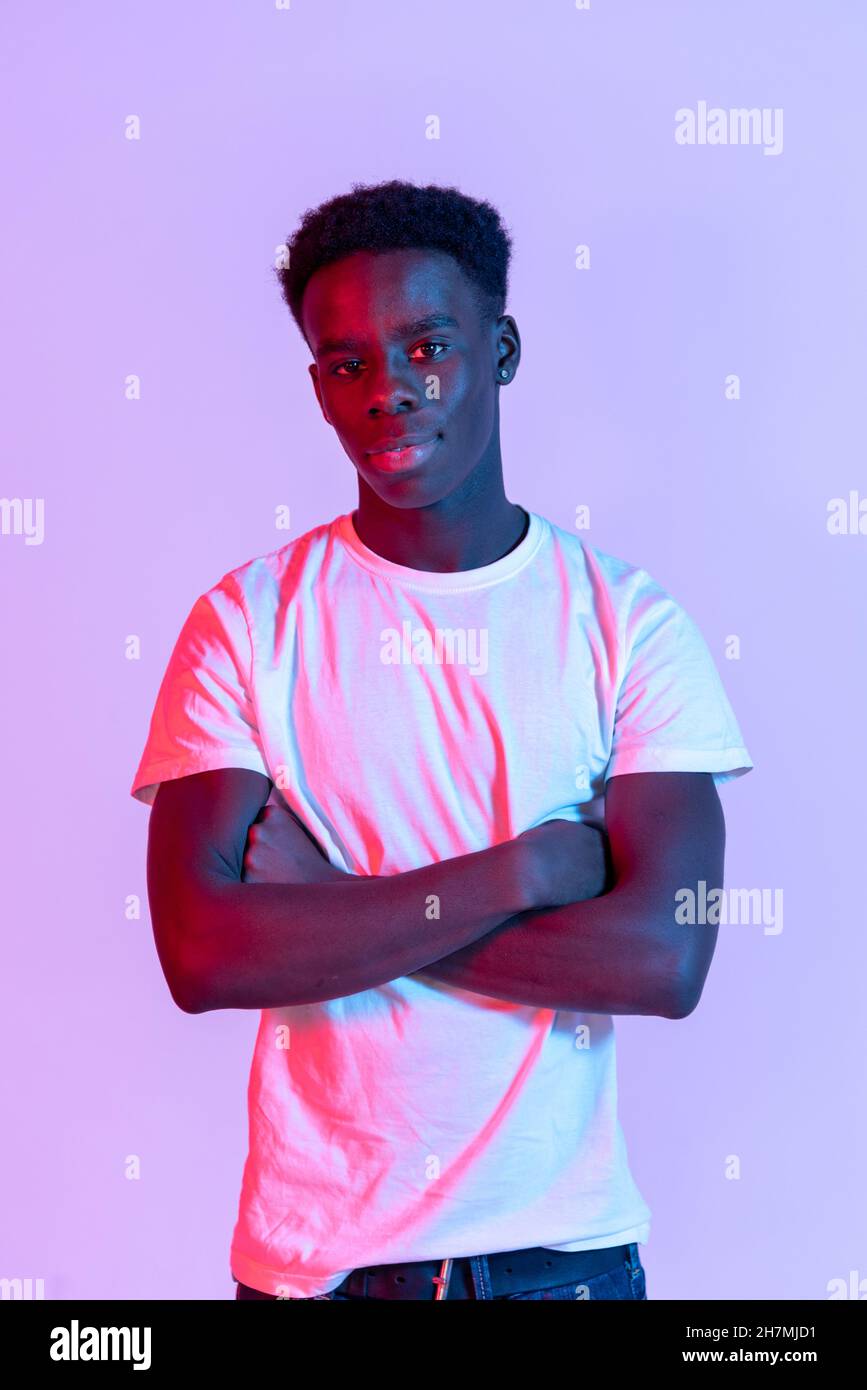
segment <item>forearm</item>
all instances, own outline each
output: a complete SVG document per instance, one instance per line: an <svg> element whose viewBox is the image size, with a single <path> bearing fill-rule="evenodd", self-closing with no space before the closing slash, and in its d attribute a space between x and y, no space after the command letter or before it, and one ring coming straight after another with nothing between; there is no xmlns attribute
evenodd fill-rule
<svg viewBox="0 0 867 1390"><path fill-rule="evenodd" d="M676 1016L680 959L671 931L648 919L647 911L633 893L614 888L609 892L561 907L521 912L478 940L423 968L418 974L509 1002L590 1013Z"/></svg>
<svg viewBox="0 0 867 1390"><path fill-rule="evenodd" d="M190 1013L225 1008L272 1008L344 997L414 972L473 943L532 904L533 898L523 873L524 859L512 841L389 877L351 877L320 883L248 883L232 877L213 877L196 888L192 901L181 905L189 922L186 973Z"/></svg>

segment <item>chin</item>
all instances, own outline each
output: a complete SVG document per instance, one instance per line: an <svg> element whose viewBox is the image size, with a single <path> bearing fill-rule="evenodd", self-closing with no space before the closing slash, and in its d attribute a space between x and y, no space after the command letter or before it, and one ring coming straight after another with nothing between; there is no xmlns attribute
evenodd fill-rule
<svg viewBox="0 0 867 1390"><path fill-rule="evenodd" d="M396 509L415 509L430 505L440 500L438 494L429 495L420 481L407 479L404 483L392 483L387 486L376 486L368 479L369 485L383 503Z"/></svg>
<svg viewBox="0 0 867 1390"><path fill-rule="evenodd" d="M440 488L437 488L431 475L423 470L414 471L408 470L404 476L399 473L392 473L366 468L357 468L357 472L367 485L381 500L389 505L400 508L418 507L439 500Z"/></svg>

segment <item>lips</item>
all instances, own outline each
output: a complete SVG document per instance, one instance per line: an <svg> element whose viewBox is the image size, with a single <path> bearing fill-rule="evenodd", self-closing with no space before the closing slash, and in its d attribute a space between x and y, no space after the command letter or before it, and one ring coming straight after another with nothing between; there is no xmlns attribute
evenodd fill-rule
<svg viewBox="0 0 867 1390"><path fill-rule="evenodd" d="M380 470L388 472L404 472L418 467L429 459L440 441L438 435L424 437L406 437L381 442L374 448L367 451L371 463Z"/></svg>
<svg viewBox="0 0 867 1390"><path fill-rule="evenodd" d="M372 445L366 452L371 453L392 453L407 447L413 447L431 442L436 439L437 435L400 435L398 436L384 437Z"/></svg>

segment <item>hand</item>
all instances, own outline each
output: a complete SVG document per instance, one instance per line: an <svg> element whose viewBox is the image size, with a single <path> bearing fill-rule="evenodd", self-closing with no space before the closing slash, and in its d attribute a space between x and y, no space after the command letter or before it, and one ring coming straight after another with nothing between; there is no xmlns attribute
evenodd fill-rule
<svg viewBox="0 0 867 1390"><path fill-rule="evenodd" d="M533 899L540 908L558 906L599 896L610 887L611 874L607 836L604 832L586 824L558 818L546 822L516 837L516 843L523 845L527 854L525 869Z"/></svg>
<svg viewBox="0 0 867 1390"><path fill-rule="evenodd" d="M249 828L242 869L242 881L258 883L319 883L352 877L330 863L318 843L294 813L278 804L266 804Z"/></svg>

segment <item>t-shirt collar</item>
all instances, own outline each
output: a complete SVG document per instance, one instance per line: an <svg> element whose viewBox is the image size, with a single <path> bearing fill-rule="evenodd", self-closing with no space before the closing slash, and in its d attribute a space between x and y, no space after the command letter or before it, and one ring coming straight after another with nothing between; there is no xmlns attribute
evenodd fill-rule
<svg viewBox="0 0 867 1390"><path fill-rule="evenodd" d="M458 571L426 571L389 561L365 545L356 532L351 512L345 513L332 523L338 539L354 561L372 573L405 587L431 591L450 592L484 588L515 576L533 559L548 530L543 517L525 508L529 516L528 529L520 542L510 551L493 562L484 566Z"/></svg>

